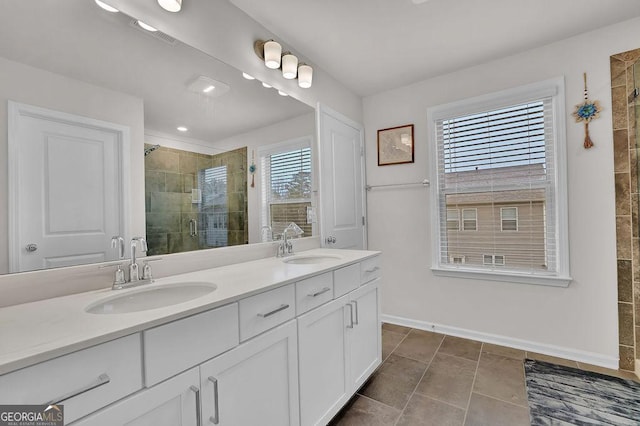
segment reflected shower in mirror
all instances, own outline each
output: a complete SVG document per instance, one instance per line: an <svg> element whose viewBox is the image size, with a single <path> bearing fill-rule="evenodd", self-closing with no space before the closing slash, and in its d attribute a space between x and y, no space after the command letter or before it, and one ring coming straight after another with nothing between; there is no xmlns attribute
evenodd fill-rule
<svg viewBox="0 0 640 426"><path fill-rule="evenodd" d="M260 147L316 134L313 108L243 77L241 72L165 34L143 31L137 20L121 13L108 13L87 0L66 0L62 2L11 1L4 4L0 20L0 149L16 156L16 161L0 158L0 175L9 176L10 188L0 184L0 230L0 273L4 273L115 260L118 256L109 243L115 234L128 240L136 236L148 237L152 254L260 242L263 205L266 201L261 194L261 167L257 153ZM43 111L59 118L53 129L34 126L33 113L25 114L24 121L9 120L9 103L33 111ZM26 190L24 176L40 176L40 190ZM26 139L46 141L35 150L20 152ZM17 205L28 198L44 201L35 207ZM35 229L33 223L43 224L41 232L22 236L23 231ZM224 182L222 158L229 158ZM90 247L83 242L89 236L96 238ZM257 167L253 176L248 169L252 163ZM101 172L103 167L113 171L112 176ZM87 132L99 129L99 136Z"/></svg>

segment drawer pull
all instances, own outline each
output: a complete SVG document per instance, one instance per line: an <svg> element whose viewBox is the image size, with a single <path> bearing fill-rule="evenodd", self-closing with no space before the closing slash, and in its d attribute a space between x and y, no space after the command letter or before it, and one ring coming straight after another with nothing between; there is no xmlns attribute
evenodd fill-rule
<svg viewBox="0 0 640 426"><path fill-rule="evenodd" d="M350 308L350 312L349 316L350 324L346 327L352 329L354 328L353 313L353 306L349 303L345 305Z"/></svg>
<svg viewBox="0 0 640 426"><path fill-rule="evenodd" d="M331 290L331 288L329 287L324 287L324 288L314 293L310 294L307 295L310 297L316 297L327 292Z"/></svg>
<svg viewBox="0 0 640 426"><path fill-rule="evenodd" d="M192 385L189 389L195 393L196 411L196 424L197 426L201 426L201 416L200 411L201 413L200 402L200 389L197 387Z"/></svg>
<svg viewBox="0 0 640 426"><path fill-rule="evenodd" d="M208 419L214 424L219 424L219 413L218 390L218 381L214 377L210 376L209 375L208 380L213 383L214 409L214 416L212 416Z"/></svg>
<svg viewBox="0 0 640 426"><path fill-rule="evenodd" d="M257 314L259 317L266 318L279 312L285 310L289 308L291 306L288 304L282 304L281 306L273 310L266 313L259 313Z"/></svg>
<svg viewBox="0 0 640 426"><path fill-rule="evenodd" d="M56 405L64 401L87 392L94 389L107 384L110 383L110 379L108 375L103 373L98 378L96 381L82 388L59 397L52 400L41 405Z"/></svg>
<svg viewBox="0 0 640 426"><path fill-rule="evenodd" d="M380 269L380 267L376 266L374 268L365 270L366 273L372 273Z"/></svg>

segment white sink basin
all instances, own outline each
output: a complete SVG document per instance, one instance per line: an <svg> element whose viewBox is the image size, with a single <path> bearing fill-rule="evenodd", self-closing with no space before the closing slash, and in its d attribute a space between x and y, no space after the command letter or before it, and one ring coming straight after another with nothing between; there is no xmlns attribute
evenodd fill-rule
<svg viewBox="0 0 640 426"><path fill-rule="evenodd" d="M144 311L173 305L186 302L206 295L216 290L217 286L215 284L204 282L185 282L149 288L142 288L105 298L86 307L84 311L94 314L117 314Z"/></svg>
<svg viewBox="0 0 640 426"><path fill-rule="evenodd" d="M282 261L288 264L317 264L333 260L336 260L341 258L340 256L330 255L300 255L286 258Z"/></svg>

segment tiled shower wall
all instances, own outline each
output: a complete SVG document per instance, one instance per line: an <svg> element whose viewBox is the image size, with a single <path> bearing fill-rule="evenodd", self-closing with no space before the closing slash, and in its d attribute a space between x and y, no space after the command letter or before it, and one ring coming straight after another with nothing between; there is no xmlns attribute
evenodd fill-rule
<svg viewBox="0 0 640 426"><path fill-rule="evenodd" d="M149 247L148 255L154 255L196 250L210 247L200 245L200 237L191 237L189 223L191 219L199 220L199 205L191 203L191 190L198 187L198 170L226 165L227 169L228 245L246 244L248 240L247 183L246 163L247 155L247 147L215 155L208 155L164 147L160 147L145 157L146 236Z"/></svg>
<svg viewBox="0 0 640 426"><path fill-rule="evenodd" d="M620 369L640 372L636 368L636 364L640 364L640 252L638 214L639 193L638 184L638 144L636 143L637 103L633 96L634 84L634 64L640 60L640 49L614 55L610 58L612 86L612 103L614 146L614 162L616 207L618 290L619 334ZM640 67L636 65L636 72Z"/></svg>

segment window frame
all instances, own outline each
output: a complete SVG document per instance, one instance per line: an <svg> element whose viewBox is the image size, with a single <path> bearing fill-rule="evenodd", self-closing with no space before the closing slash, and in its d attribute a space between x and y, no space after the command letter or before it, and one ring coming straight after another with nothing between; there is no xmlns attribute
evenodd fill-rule
<svg viewBox="0 0 640 426"><path fill-rule="evenodd" d="M256 237L259 242L263 242L262 228L267 225L271 229L271 210L270 206L273 204L292 204L305 202L309 202L312 209L316 209L316 197L313 196L313 190L316 179L314 157L314 153L313 136L309 135L263 146L257 148L257 157L256 162L259 169L256 175L256 187L259 188L258 206L260 210L260 217L259 221L260 227L259 233ZM308 199L304 198L283 200L276 202L270 197L270 181L265 180L263 165L263 161L270 156L304 148L309 148L311 152L310 172L312 193ZM302 237L309 237L314 236L318 233L316 220L311 223L311 235L302 235Z"/></svg>
<svg viewBox="0 0 640 426"><path fill-rule="evenodd" d="M564 76L555 78L428 108L427 113L430 177L432 184L431 199L433 210L431 217L431 233L433 237L431 242L432 272L437 276L553 286L558 287L567 287L572 280L570 273L569 255L567 188L566 117ZM556 220L555 244L557 248L555 258L556 270L535 272L506 270L489 270L469 265L454 265L443 263L441 250L441 215L440 211L441 197L438 164L438 149L436 133L438 121L458 116L469 115L483 111L504 108L521 103L538 101L543 98L551 98L554 142L552 149L555 164L554 173L555 188L553 188Z"/></svg>
<svg viewBox="0 0 640 426"><path fill-rule="evenodd" d="M500 214L501 232L518 232L519 230L519 211L518 207L513 206L511 207L500 207ZM514 209L515 211L515 219L504 219L504 210L508 210L506 209ZM515 229L507 229L505 230L504 224L504 220L511 221L515 220Z"/></svg>
<svg viewBox="0 0 640 426"><path fill-rule="evenodd" d="M462 225L461 230L467 232L477 232L478 230L478 213L477 208L463 208L462 211L461 215L461 219ZM464 212L467 211L472 211L474 212L474 216L473 220L464 218ZM474 229L466 229L465 224L466 221L473 221L474 225Z"/></svg>
<svg viewBox="0 0 640 426"><path fill-rule="evenodd" d="M447 219L446 217L447 225L447 230L452 231L459 231L461 230L460 221L461 220L460 209L455 208L457 209L447 209ZM455 222L453 219L449 219L449 212L452 212L455 211L457 216L455 220ZM449 224L454 222L456 223L456 227L454 230L453 228L449 228Z"/></svg>

